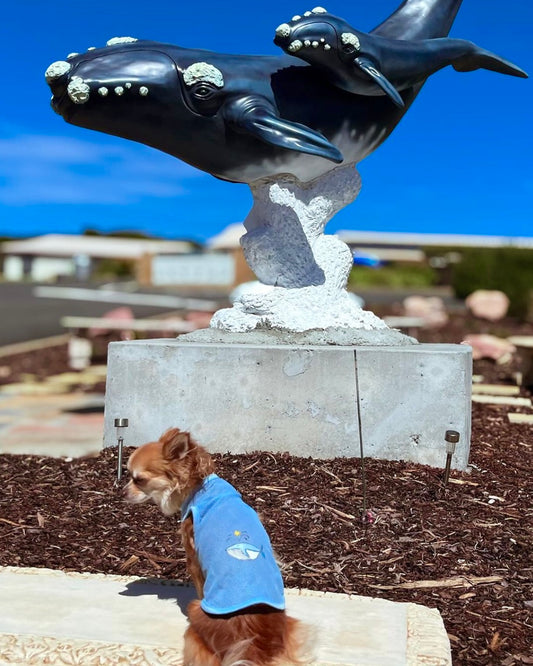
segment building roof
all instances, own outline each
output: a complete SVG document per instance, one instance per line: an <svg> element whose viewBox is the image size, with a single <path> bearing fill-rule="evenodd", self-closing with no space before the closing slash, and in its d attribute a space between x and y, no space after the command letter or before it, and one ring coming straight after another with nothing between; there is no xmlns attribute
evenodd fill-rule
<svg viewBox="0 0 533 666"><path fill-rule="evenodd" d="M59 257L70 257L78 255L85 255L96 258L137 259L146 254L175 254L187 253L194 249L194 245L188 241L176 241L154 240L101 236L70 235L62 234L48 234L27 239L2 242L0 250L3 255L21 255Z"/></svg>
<svg viewBox="0 0 533 666"><path fill-rule="evenodd" d="M246 233L246 229L242 223L234 223L229 225L218 234L209 239L207 243L208 248L212 250L229 250L241 247L240 246L240 238Z"/></svg>
<svg viewBox="0 0 533 666"><path fill-rule="evenodd" d="M533 249L533 237L515 237L451 234L417 233L364 231L341 230L335 233L341 240L350 245L396 246L423 247L484 247L512 247Z"/></svg>

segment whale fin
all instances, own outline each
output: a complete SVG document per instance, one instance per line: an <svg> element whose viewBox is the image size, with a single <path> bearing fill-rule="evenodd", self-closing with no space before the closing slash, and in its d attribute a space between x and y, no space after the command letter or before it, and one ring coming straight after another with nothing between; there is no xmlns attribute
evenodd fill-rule
<svg viewBox="0 0 533 666"><path fill-rule="evenodd" d="M379 71L373 62L367 58L361 56L354 59L354 64L374 80L377 85L383 90L398 107L404 107L405 105L402 98L396 89L384 75L381 71Z"/></svg>
<svg viewBox="0 0 533 666"><path fill-rule="evenodd" d="M473 71L479 69L484 69L508 75L524 78L528 78L527 73L523 70L509 61L500 57L495 54L473 45L473 48L471 52L454 60L452 65L456 71L463 72Z"/></svg>
<svg viewBox="0 0 533 666"><path fill-rule="evenodd" d="M322 157L336 163L341 163L344 159L342 153L321 134L304 125L286 120L280 117L275 108L264 98L257 96L247 96L233 99L226 103L223 110L225 120L238 132L249 134L266 143L287 149Z"/></svg>
<svg viewBox="0 0 533 666"><path fill-rule="evenodd" d="M371 31L372 34L390 39L403 40L420 40L447 36L463 0L404 0L399 8L383 22Z"/></svg>

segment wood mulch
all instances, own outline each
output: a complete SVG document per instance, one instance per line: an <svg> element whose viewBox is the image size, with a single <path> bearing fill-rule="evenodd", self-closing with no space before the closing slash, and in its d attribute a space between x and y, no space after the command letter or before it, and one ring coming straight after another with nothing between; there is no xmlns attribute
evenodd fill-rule
<svg viewBox="0 0 533 666"><path fill-rule="evenodd" d="M508 423L506 407L474 403L470 473L453 472L450 483L444 487L442 470L404 462L366 460L366 512L364 505L361 464L359 459L318 460L266 453L215 456L218 473L235 485L260 513L282 562L286 586L365 595L424 604L439 609L449 635L455 664L497 665L533 664L533 482L532 478L533 426ZM0 565L55 568L65 570L187 579L184 554L179 542L177 517L163 517L153 505L132 506L124 503L119 488L115 487L116 449L107 449L96 457L69 460L0 454ZM488 381L511 381L506 370L490 361L476 362L475 372L484 374Z"/></svg>

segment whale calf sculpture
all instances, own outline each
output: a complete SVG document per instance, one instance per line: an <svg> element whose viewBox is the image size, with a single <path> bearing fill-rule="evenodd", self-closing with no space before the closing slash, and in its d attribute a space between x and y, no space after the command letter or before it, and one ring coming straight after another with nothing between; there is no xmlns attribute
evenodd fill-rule
<svg viewBox="0 0 533 666"><path fill-rule="evenodd" d="M518 67L465 41L446 38L462 0L407 0L385 21L369 33L356 32L348 23L318 7L277 28L275 41L288 53L278 56L227 55L127 37L111 39L105 46L52 63L45 74L53 94L52 107L69 123L130 139L155 147L221 179L250 184L256 203L245 222L247 232L241 241L248 263L262 282L273 286L269 294L243 296L230 312L215 315L211 325L232 330L248 330L262 326L300 331L312 328L386 328L381 320L352 303L344 289L353 260L347 247L336 238L323 236L324 226L333 215L357 196L361 184L354 166L385 141L406 112L429 75L450 63L460 71L483 67L517 76L527 76Z"/></svg>
<svg viewBox="0 0 533 666"><path fill-rule="evenodd" d="M333 85L352 93L360 95L388 95L395 104L402 107L404 102L399 92L410 88L422 82L430 75L450 64L458 71L471 71L482 68L501 73L526 78L527 74L523 70L506 60L477 46L471 42L459 39L439 38L419 40L392 39L355 30L346 21L329 13L320 6L302 16L296 15L290 22L278 25L274 42L289 54L299 57L321 71Z"/></svg>

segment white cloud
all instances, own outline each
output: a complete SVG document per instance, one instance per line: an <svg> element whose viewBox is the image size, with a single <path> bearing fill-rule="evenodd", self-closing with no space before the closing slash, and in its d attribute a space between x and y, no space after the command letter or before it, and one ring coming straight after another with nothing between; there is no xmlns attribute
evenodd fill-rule
<svg viewBox="0 0 533 666"><path fill-rule="evenodd" d="M15 206L34 204L132 204L151 197L178 197L185 192L183 185L186 180L201 177L205 174L178 160L148 147L123 140L104 139L92 141L64 136L54 136L24 133L0 137L0 204Z"/></svg>

